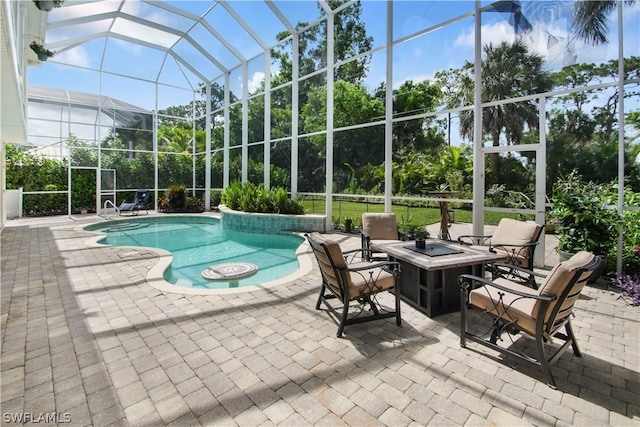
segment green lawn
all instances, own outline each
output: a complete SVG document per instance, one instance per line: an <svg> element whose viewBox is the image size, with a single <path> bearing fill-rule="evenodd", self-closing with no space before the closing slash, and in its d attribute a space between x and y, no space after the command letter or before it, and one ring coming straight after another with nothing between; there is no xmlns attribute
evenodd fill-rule
<svg viewBox="0 0 640 427"><path fill-rule="evenodd" d="M384 212L384 205L377 203L370 203L346 201L335 201L333 205L333 223L343 225L346 218L352 218L355 226L360 226L362 213L367 212ZM414 224L432 224L440 221L440 211L438 207L420 207L399 205L395 205L391 208L396 215L400 224L408 221ZM303 204L305 208L305 212L312 213L325 214L325 209L324 200L304 200ZM490 212L485 212L485 224L492 225L497 225L501 218L506 217L521 219L517 214ZM465 207L466 208L453 208L454 214L455 222L468 223L472 223L472 210Z"/></svg>

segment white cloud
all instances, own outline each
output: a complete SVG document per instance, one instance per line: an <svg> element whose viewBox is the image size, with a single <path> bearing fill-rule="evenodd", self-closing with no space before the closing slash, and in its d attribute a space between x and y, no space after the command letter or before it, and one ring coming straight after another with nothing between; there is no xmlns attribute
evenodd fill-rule
<svg viewBox="0 0 640 427"><path fill-rule="evenodd" d="M165 13L154 12L145 17L145 19L158 24L170 27L172 26L171 18Z"/></svg>
<svg viewBox="0 0 640 427"><path fill-rule="evenodd" d="M114 37L110 37L107 46L112 43L117 46L121 49L134 56L138 56L142 54L146 48L145 46L131 42L123 40ZM107 52L109 52L109 47L107 47Z"/></svg>
<svg viewBox="0 0 640 427"><path fill-rule="evenodd" d="M255 91L255 90L259 88L265 77L265 73L261 72L255 72L248 81L248 89L249 93L251 93ZM241 90L243 89L243 84L241 75L240 77L239 75L238 80L239 81Z"/></svg>
<svg viewBox="0 0 640 427"><path fill-rule="evenodd" d="M483 25L481 28L481 32L482 44L485 45L489 43L498 44L504 42L512 42L515 38L514 28L507 22L503 21L488 25ZM474 27L469 27L457 37L453 44L454 48L464 48L473 49L474 43Z"/></svg>
<svg viewBox="0 0 640 427"><path fill-rule="evenodd" d="M511 43L518 37L528 46L530 51L541 55L549 69L559 69L576 61L582 43L576 41L574 37L565 26L552 24L536 21L531 31L516 36L513 26L504 20L488 25L483 25L481 29L482 45L493 44L494 46L504 42ZM453 50L462 49L473 51L474 37L473 27L471 26L458 35L453 44ZM602 54L598 53L599 58L603 58ZM582 57L579 62L585 61Z"/></svg>
<svg viewBox="0 0 640 427"><path fill-rule="evenodd" d="M89 54L86 49L82 46L78 46L78 47L64 51L56 52L55 61L68 64L72 64L75 66L86 67L90 66Z"/></svg>

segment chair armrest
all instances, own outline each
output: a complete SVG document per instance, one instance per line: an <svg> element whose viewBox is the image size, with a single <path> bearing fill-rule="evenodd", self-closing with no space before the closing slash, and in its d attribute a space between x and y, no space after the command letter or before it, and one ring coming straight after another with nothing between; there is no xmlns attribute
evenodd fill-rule
<svg viewBox="0 0 640 427"><path fill-rule="evenodd" d="M516 264L519 263L521 258L527 259L527 268L532 271L533 267L533 260L536 246L539 244L536 240L535 242L531 242L522 244L496 243L490 242L489 251L496 252L496 249L500 249L506 253L508 257L508 262Z"/></svg>
<svg viewBox="0 0 640 427"><path fill-rule="evenodd" d="M535 272L526 268L506 263L493 263L489 265L493 281L494 280L499 277L530 287L534 289L538 289L538 284L535 279L536 277L545 278L546 275Z"/></svg>
<svg viewBox="0 0 640 427"><path fill-rule="evenodd" d="M508 293L524 298L529 298L541 301L547 303L551 302L557 299L557 297L553 295L548 296L537 293L533 293L523 292L494 282L488 279L481 277L467 274L459 275L458 281L461 289L467 290L474 284L478 283L482 286L489 286Z"/></svg>
<svg viewBox="0 0 640 427"><path fill-rule="evenodd" d="M370 270L374 268L383 268L388 269L393 271L396 270L400 271L400 266L399 262L391 261L382 261L380 262L376 262L365 265L361 265L357 267L348 267L347 270L354 272L361 271Z"/></svg>
<svg viewBox="0 0 640 427"><path fill-rule="evenodd" d="M458 243L465 245L486 245L487 241L493 236L489 235L462 235L457 238Z"/></svg>
<svg viewBox="0 0 640 427"><path fill-rule="evenodd" d="M369 250L365 247L361 247L363 248L358 248L342 251L342 253L346 263L348 264L352 263L358 253L362 253L361 258L365 258L366 260L366 256Z"/></svg>
<svg viewBox="0 0 640 427"><path fill-rule="evenodd" d="M366 248L356 248L354 249L353 249L342 251L343 255L347 254L351 254L361 252L366 250Z"/></svg>
<svg viewBox="0 0 640 427"><path fill-rule="evenodd" d="M534 248L538 245L538 241L534 241L536 242L531 242L522 244L504 243L497 243L491 242L490 247L499 247L508 248L506 247L513 248L522 248L520 249Z"/></svg>
<svg viewBox="0 0 640 427"><path fill-rule="evenodd" d="M546 277L546 275L518 266L512 264L502 263L493 263L494 266L502 268L507 268L510 270L514 270L518 272L537 277L544 278Z"/></svg>

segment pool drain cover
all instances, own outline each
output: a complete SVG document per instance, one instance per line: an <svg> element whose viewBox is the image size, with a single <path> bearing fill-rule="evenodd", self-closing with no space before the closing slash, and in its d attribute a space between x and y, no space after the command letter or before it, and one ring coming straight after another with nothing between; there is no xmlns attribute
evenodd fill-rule
<svg viewBox="0 0 640 427"><path fill-rule="evenodd" d="M240 262L234 262L230 263L225 263L213 265L202 271L202 277L209 280L227 280L240 278L249 276L253 274L258 270L258 266L252 263Z"/></svg>

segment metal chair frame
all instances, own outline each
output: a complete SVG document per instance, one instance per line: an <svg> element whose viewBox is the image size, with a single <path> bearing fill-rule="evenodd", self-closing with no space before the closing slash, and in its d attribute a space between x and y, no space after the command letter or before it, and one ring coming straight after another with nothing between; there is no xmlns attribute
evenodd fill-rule
<svg viewBox="0 0 640 427"><path fill-rule="evenodd" d="M118 208L118 213L121 214L124 212L130 212L133 216L137 216L139 214L140 210L144 209L148 215L148 199L151 192L147 189L145 190L137 190L132 202L124 201Z"/></svg>
<svg viewBox="0 0 640 427"><path fill-rule="evenodd" d="M576 357L582 357L571 324L570 318L573 310L573 305L563 309L565 299L577 297L586 282L593 280L593 275L599 273L602 259L597 256L589 265L575 270L571 278L559 296L544 296L534 291L524 292L485 278L466 274L459 277L461 297L461 319L460 342L461 347L466 348L468 340L475 342L504 354L510 355L540 368L550 387L555 389L557 386L549 365L554 363L570 345ZM499 300L492 299L493 306L491 310L483 310L483 314L487 314L493 319L487 334L491 333L488 339L468 331L469 292L480 287L492 287L499 290ZM541 302L535 324L535 333L533 334L519 327L517 319L513 318L509 311L514 302L520 299L532 299ZM503 341L502 336L506 331L509 336L522 332L533 337L535 341L536 356L534 357L522 351L511 336L509 342L514 346L515 350L499 345L497 341ZM555 337L562 341L562 345L549 356L546 347ZM524 273L528 270L515 266L508 266ZM505 297L509 295L517 298L509 303ZM592 272L588 276L583 274L588 271ZM550 307L552 312L547 317ZM564 326L564 332L560 331Z"/></svg>
<svg viewBox="0 0 640 427"><path fill-rule="evenodd" d="M341 251L341 255L347 264L347 268L338 267L335 260L330 255L325 243L314 239L311 235L305 234L317 259L327 258L333 271L331 275L324 271L323 264L318 262L322 278L321 288L315 307L318 311L323 303L337 321L338 325L337 338L341 337L346 326L376 320L395 317L397 326L401 326L400 292L398 278L400 271L400 266L398 262L385 261L369 263L364 261L352 264L365 249L363 248ZM392 289L395 299L395 307L392 312L382 307L376 298L376 294L390 289L384 289L377 286L376 282L383 270L393 275L394 285ZM356 297L351 296L349 287L351 274L359 275L367 285ZM357 315L349 317L349 311L355 300L360 304L360 311ZM329 301L335 299L341 301L341 307L336 308ZM372 313L364 316L364 309L368 305Z"/></svg>

